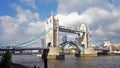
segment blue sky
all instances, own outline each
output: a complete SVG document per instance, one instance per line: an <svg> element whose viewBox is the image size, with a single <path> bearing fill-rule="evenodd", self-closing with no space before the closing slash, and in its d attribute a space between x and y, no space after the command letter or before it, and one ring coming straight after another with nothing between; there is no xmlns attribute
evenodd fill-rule
<svg viewBox="0 0 120 68"><path fill-rule="evenodd" d="M0 0L0 41L6 43L20 43L29 39L31 39L40 33L45 27L45 20L49 18L51 14L52 10L54 12L55 18L56 16L59 20L60 25L71 27L78 27L79 24L84 22L88 24L90 28L90 31L93 36L99 40L109 40L115 43L115 42L120 43L120 21L120 0ZM68 37L72 39L72 35L68 35L70 36Z"/></svg>
<svg viewBox="0 0 120 68"><path fill-rule="evenodd" d="M55 1L49 2L42 0L36 0L35 3L35 7L36 8L32 7L33 6L25 3L24 3L20 0L11 0L13 1L9 0L0 0L0 8L1 12L0 10L0 16L6 16L4 15L12 16L16 16L16 11L13 7L14 4L21 6L23 9L28 9L33 12L38 12L43 20L46 18L48 18L50 16L51 12L52 11L56 12L57 6L57 2Z"/></svg>

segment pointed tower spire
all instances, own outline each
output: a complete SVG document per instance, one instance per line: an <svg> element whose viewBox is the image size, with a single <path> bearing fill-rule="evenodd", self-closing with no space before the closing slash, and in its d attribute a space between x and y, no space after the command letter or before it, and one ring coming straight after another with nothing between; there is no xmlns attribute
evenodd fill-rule
<svg viewBox="0 0 120 68"><path fill-rule="evenodd" d="M51 11L51 17L54 18L54 13L55 12Z"/></svg>
<svg viewBox="0 0 120 68"><path fill-rule="evenodd" d="M53 11L51 11L51 16L53 16Z"/></svg>
<svg viewBox="0 0 120 68"><path fill-rule="evenodd" d="M51 11L51 16L52 22L55 22L54 13L55 12Z"/></svg>

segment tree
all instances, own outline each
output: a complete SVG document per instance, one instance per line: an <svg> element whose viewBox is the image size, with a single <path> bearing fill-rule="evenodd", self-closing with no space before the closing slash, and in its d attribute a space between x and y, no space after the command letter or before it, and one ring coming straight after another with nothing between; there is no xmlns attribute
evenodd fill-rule
<svg viewBox="0 0 120 68"><path fill-rule="evenodd" d="M12 58L10 51L6 51L2 56L0 64L0 68L11 68L12 61L11 60L11 56Z"/></svg>

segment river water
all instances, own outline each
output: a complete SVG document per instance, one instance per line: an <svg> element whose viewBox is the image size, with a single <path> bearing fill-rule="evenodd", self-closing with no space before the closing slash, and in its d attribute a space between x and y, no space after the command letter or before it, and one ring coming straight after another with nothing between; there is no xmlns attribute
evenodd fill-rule
<svg viewBox="0 0 120 68"><path fill-rule="evenodd" d="M120 68L119 65L120 67L120 56L103 56L95 57L91 57L77 58L72 55L66 55L65 60L48 60L48 68ZM34 64L40 67L41 68L45 68L43 67L43 63L42 59L38 59L40 58L34 55L14 55L12 56L12 60L14 63L18 63L29 67L29 68L33 68Z"/></svg>

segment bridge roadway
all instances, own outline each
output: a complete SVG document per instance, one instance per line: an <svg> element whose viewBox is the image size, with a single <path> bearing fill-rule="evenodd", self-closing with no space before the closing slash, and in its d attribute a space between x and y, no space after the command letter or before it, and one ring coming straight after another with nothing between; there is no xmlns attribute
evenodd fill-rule
<svg viewBox="0 0 120 68"><path fill-rule="evenodd" d="M49 48L45 47L41 47L43 48L18 48L6 49L0 49L0 51L7 51L8 50L13 51L17 51L30 50L49 50Z"/></svg>

